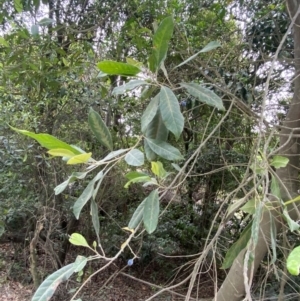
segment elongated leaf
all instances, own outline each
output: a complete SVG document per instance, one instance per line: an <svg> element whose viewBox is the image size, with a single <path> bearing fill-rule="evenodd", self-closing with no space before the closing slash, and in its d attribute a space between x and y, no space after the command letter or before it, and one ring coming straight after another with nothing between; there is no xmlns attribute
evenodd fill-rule
<svg viewBox="0 0 300 301"><path fill-rule="evenodd" d="M279 184L277 178L273 175L272 174L271 187L271 192L279 201L281 198L281 194Z"/></svg>
<svg viewBox="0 0 300 301"><path fill-rule="evenodd" d="M147 198L140 203L140 204L135 211L128 225L128 228L133 229L134 229L138 226L141 221L143 217L144 206Z"/></svg>
<svg viewBox="0 0 300 301"><path fill-rule="evenodd" d="M154 35L153 40L153 57L155 57L156 60L150 63L150 69L152 72L156 72L160 67L161 63L165 60L167 54L169 42L173 34L174 23L172 17L167 17L161 22ZM150 60L154 60L154 58L150 58L152 59Z"/></svg>
<svg viewBox="0 0 300 301"><path fill-rule="evenodd" d="M159 111L158 110L156 114L154 117L150 123L149 123L147 128L145 132L145 136L148 138L154 139L162 141L166 141L168 137L169 132L164 123L161 117L161 115Z"/></svg>
<svg viewBox="0 0 300 301"><path fill-rule="evenodd" d="M93 198L91 201L90 213L92 217L92 220L93 226L95 230L96 235L99 241L100 224L99 220L98 207Z"/></svg>
<svg viewBox="0 0 300 301"><path fill-rule="evenodd" d="M155 116L156 115L159 103L159 94L157 94L149 103L143 114L141 118L141 129L144 134L149 124L153 119Z"/></svg>
<svg viewBox="0 0 300 301"><path fill-rule="evenodd" d="M252 223L253 222L249 223L242 233L240 237L230 248L227 252L221 268L224 269L230 268L230 267L235 259L244 248L246 247L251 236L251 231Z"/></svg>
<svg viewBox="0 0 300 301"><path fill-rule="evenodd" d="M109 153L106 157L101 160L102 163L102 161L104 162L108 161L116 157L117 157L122 154L128 151L128 149L118 149L120 150L113 151Z"/></svg>
<svg viewBox="0 0 300 301"><path fill-rule="evenodd" d="M47 149L51 150L54 149L65 149L75 154L80 154L80 152L75 148L60 140L56 138L51 135L42 133L40 134L35 134L35 133L24 130L16 129L18 128L11 127L13 130L17 132L32 138L36 140L39 144Z"/></svg>
<svg viewBox="0 0 300 301"><path fill-rule="evenodd" d="M153 152L149 145L150 144L148 144L146 139L144 139L144 149L146 156L147 160L150 161L150 162L155 160L157 156L155 152Z"/></svg>
<svg viewBox="0 0 300 301"><path fill-rule="evenodd" d="M289 161L289 159L285 157L277 155L275 156L274 156L270 164L272 166L273 166L278 169L279 168L286 167Z"/></svg>
<svg viewBox="0 0 300 301"><path fill-rule="evenodd" d="M163 86L159 94L159 106L162 119L167 129L175 135L175 136L177 140L180 136L184 126L184 118L180 110L180 107L177 99L175 95L172 91L172 90L167 87Z"/></svg>
<svg viewBox="0 0 300 301"><path fill-rule="evenodd" d="M140 172L134 171L132 171L128 173L124 176L129 180L130 180L140 177L145 176L149 176L148 174Z"/></svg>
<svg viewBox="0 0 300 301"><path fill-rule="evenodd" d="M55 194L56 195L60 194L61 192L65 190L65 189L69 184L70 183L74 182L77 179L81 179L85 178L85 176L89 173L87 172L73 172L71 176L65 181L54 188Z"/></svg>
<svg viewBox="0 0 300 301"><path fill-rule="evenodd" d="M165 142L158 140L147 138L145 138L149 146L152 150L154 152L161 157L167 160L173 161L174 160L182 160L183 158L179 150L166 142Z"/></svg>
<svg viewBox="0 0 300 301"><path fill-rule="evenodd" d="M69 241L70 243L74 245L79 246L89 247L89 246L86 240L81 234L78 233L74 233L70 236Z"/></svg>
<svg viewBox="0 0 300 301"><path fill-rule="evenodd" d="M76 258L76 259L73 265L74 271L75 272L79 272L83 270L87 262L87 258L84 256L78 255Z"/></svg>
<svg viewBox="0 0 300 301"><path fill-rule="evenodd" d="M221 46L221 44L220 43L216 41L211 41L213 42L208 43L204 48L195 54L188 58L188 59L181 63L177 66L174 68L177 68L183 65L184 65L195 58L201 53L207 52L212 50Z"/></svg>
<svg viewBox="0 0 300 301"><path fill-rule="evenodd" d="M99 142L105 146L110 150L114 149L113 148L113 144L111 135L108 129L99 114L91 108L90 109L90 110L88 118L89 125L93 133L96 137Z"/></svg>
<svg viewBox="0 0 300 301"><path fill-rule="evenodd" d="M47 153L53 156L67 157L71 157L75 156L74 152L71 151L66 149L52 149L47 152Z"/></svg>
<svg viewBox="0 0 300 301"><path fill-rule="evenodd" d="M45 301L50 300L59 284L60 284L64 281L68 280L75 271L74 268L74 263L72 263L58 270L46 278L39 287L32 298L31 301Z"/></svg>
<svg viewBox="0 0 300 301"><path fill-rule="evenodd" d="M154 232L156 228L158 223L159 211L159 198L158 191L157 189L153 191L152 191L146 199L143 212L143 220L146 231L150 234Z"/></svg>
<svg viewBox="0 0 300 301"><path fill-rule="evenodd" d="M258 239L260 228L260 223L262 215L264 204L261 202L260 201L255 211L255 213L252 224L251 235L254 246L256 246Z"/></svg>
<svg viewBox="0 0 300 301"><path fill-rule="evenodd" d="M91 157L92 153L84 153L86 154L82 154L74 156L67 161L67 164L70 165L80 164L87 163Z"/></svg>
<svg viewBox="0 0 300 301"><path fill-rule="evenodd" d="M103 72L107 74L114 75L133 76L134 76L140 72L142 71L137 67L136 66L125 63L118 62L112 61L102 61L97 64L97 67Z"/></svg>
<svg viewBox="0 0 300 301"><path fill-rule="evenodd" d="M251 199L244 205L239 209L243 211L250 214L254 214L259 203L259 200L255 198Z"/></svg>
<svg viewBox="0 0 300 301"><path fill-rule="evenodd" d="M136 149L132 149L131 151L126 154L125 159L126 163L133 166L140 166L144 164L144 155L140 150Z"/></svg>
<svg viewBox="0 0 300 301"><path fill-rule="evenodd" d="M132 80L130 81L124 85L120 86L114 88L112 94L117 95L123 94L127 91L132 90L143 85L147 85L148 83L143 80Z"/></svg>
<svg viewBox="0 0 300 301"><path fill-rule="evenodd" d="M220 110L225 110L224 106L223 105L222 99L218 96L212 91L198 84L194 83L180 83L181 86L187 89L188 93L197 98L202 102L214 107L215 107Z"/></svg>
<svg viewBox="0 0 300 301"><path fill-rule="evenodd" d="M127 189L131 184L136 183L144 183L151 182L153 183L151 184L155 184L149 176L139 176L141 177L137 177L133 179L132 179L125 184L124 187L125 188Z"/></svg>
<svg viewBox="0 0 300 301"><path fill-rule="evenodd" d="M21 0L13 0L14 4L14 6L17 12L20 13L23 11L23 5Z"/></svg>
<svg viewBox="0 0 300 301"><path fill-rule="evenodd" d="M300 246L294 248L289 255L287 259L287 269L291 275L293 275L298 276L300 271Z"/></svg>

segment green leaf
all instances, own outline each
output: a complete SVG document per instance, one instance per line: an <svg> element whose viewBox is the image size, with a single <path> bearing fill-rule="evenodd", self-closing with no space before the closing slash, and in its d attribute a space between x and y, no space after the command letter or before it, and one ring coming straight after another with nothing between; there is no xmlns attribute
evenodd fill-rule
<svg viewBox="0 0 300 301"><path fill-rule="evenodd" d="M83 270L87 262L87 258L83 256L79 255L78 255L75 260L73 268L74 268L74 272L79 272Z"/></svg>
<svg viewBox="0 0 300 301"><path fill-rule="evenodd" d="M99 220L98 207L95 201L93 199L91 200L90 213L92 217L92 223L95 230L96 235L99 241L100 224Z"/></svg>
<svg viewBox="0 0 300 301"><path fill-rule="evenodd" d="M59 284L69 279L74 272L74 263L72 263L55 272L46 278L39 287L32 298L31 301L43 301L50 300L50 299L53 295Z"/></svg>
<svg viewBox="0 0 300 301"><path fill-rule="evenodd" d="M146 197L140 204L135 211L128 225L128 228L133 229L134 229L138 226L141 221L143 217L144 206L147 199Z"/></svg>
<svg viewBox="0 0 300 301"><path fill-rule="evenodd" d="M245 212L250 214L254 214L259 203L259 200L255 198L251 199L244 205L239 209Z"/></svg>
<svg viewBox="0 0 300 301"><path fill-rule="evenodd" d="M34 36L38 36L39 34L39 26L35 24L31 26L31 34Z"/></svg>
<svg viewBox="0 0 300 301"><path fill-rule="evenodd" d="M144 155L140 150L136 149L132 149L131 151L126 154L125 159L126 163L133 166L140 166L144 164Z"/></svg>
<svg viewBox="0 0 300 301"><path fill-rule="evenodd" d="M41 26L47 26L52 24L53 22L54 24L54 20L50 18L44 18L42 19L37 23Z"/></svg>
<svg viewBox="0 0 300 301"><path fill-rule="evenodd" d="M152 72L156 72L160 67L161 63L165 60L167 53L170 40L173 34L174 23L172 17L166 17L160 24L155 33L153 37L153 51L152 56L149 61L150 69Z"/></svg>
<svg viewBox="0 0 300 301"><path fill-rule="evenodd" d="M151 150L161 157L167 160L174 161L183 159L183 157L178 149L167 143L162 141L148 138L145 138Z"/></svg>
<svg viewBox="0 0 300 301"><path fill-rule="evenodd" d="M96 137L98 141L108 148L110 150L114 149L113 148L113 144L111 135L108 129L99 114L91 108L88 117L88 122L91 129L93 133Z"/></svg>
<svg viewBox="0 0 300 301"><path fill-rule="evenodd" d="M280 188L277 178L273 175L272 174L271 187L271 191L272 195L273 195L279 200L281 199L281 195Z"/></svg>
<svg viewBox="0 0 300 301"><path fill-rule="evenodd" d="M261 202L260 201L256 209L253 220L251 231L251 235L254 246L258 245L257 244L260 228L260 224L263 210L264 204Z"/></svg>
<svg viewBox="0 0 300 301"><path fill-rule="evenodd" d="M229 269L235 259L244 248L246 247L251 236L251 231L252 223L253 222L249 223L241 234L240 238L233 244L227 252L225 257L221 268L224 269Z"/></svg>
<svg viewBox="0 0 300 301"><path fill-rule="evenodd" d="M125 188L127 189L131 184L136 183L145 183L150 182L153 180L149 177L151 176L145 175L147 176L142 176L136 177L127 182L124 187ZM154 182L153 184L155 184Z"/></svg>
<svg viewBox="0 0 300 301"><path fill-rule="evenodd" d="M141 118L141 129L144 134L148 126L155 116L156 115L159 103L159 94L157 94L149 103L143 114Z"/></svg>
<svg viewBox="0 0 300 301"><path fill-rule="evenodd" d="M166 170L164 169L163 164L159 161L155 162L151 162L151 169L154 174L158 177L160 178L164 178L167 174Z"/></svg>
<svg viewBox="0 0 300 301"><path fill-rule="evenodd" d="M216 41L211 41L213 42L208 43L204 48L195 54L188 58L188 59L181 63L177 66L174 68L177 68L183 65L184 65L195 58L201 53L207 52L212 50L216 48L221 46L221 44L220 43Z"/></svg>
<svg viewBox="0 0 300 301"><path fill-rule="evenodd" d="M59 149L52 149L47 152L49 154L52 156L57 157L55 156L62 157L71 157L75 156L74 152L71 151L66 149L61 149L57 148Z"/></svg>
<svg viewBox="0 0 300 301"><path fill-rule="evenodd" d="M156 228L158 223L159 211L159 198L158 191L157 189L153 191L152 191L146 199L143 212L143 220L146 231L150 234L154 232Z"/></svg>
<svg viewBox="0 0 300 301"><path fill-rule="evenodd" d="M67 164L70 165L80 164L87 163L91 157L92 153L91 152L89 153L81 154L74 156L67 161Z"/></svg>
<svg viewBox="0 0 300 301"><path fill-rule="evenodd" d="M212 91L198 84L194 83L180 83L181 86L187 89L188 93L193 96L197 98L202 102L214 107L215 107L220 110L224 111L225 109L223 105L222 99L218 96Z"/></svg>
<svg viewBox="0 0 300 301"><path fill-rule="evenodd" d="M295 248L294 248L289 255L287 259L287 269L291 275L298 276L300 271L300 246L299 246Z"/></svg>
<svg viewBox="0 0 300 301"><path fill-rule="evenodd" d="M94 191L94 184L98 181L103 179L103 171L100 171L89 183L82 193L76 201L73 206L73 214L75 215L76 219L79 219L79 216L81 211L84 206L89 200L92 196Z"/></svg>
<svg viewBox="0 0 300 301"><path fill-rule="evenodd" d="M142 71L137 67L136 66L125 63L118 62L112 61L102 61L97 64L97 67L103 72L110 75L115 75L130 76L134 76L140 72Z"/></svg>
<svg viewBox="0 0 300 301"><path fill-rule="evenodd" d="M148 83L143 80L132 80L127 83L121 86L115 87L112 92L112 94L118 95L123 94L127 91L132 90L136 88L141 86L142 85L147 85Z"/></svg>
<svg viewBox="0 0 300 301"><path fill-rule="evenodd" d="M145 173L134 171L132 171L128 173L124 176L129 180L130 180L141 177L149 177L149 175Z"/></svg>
<svg viewBox="0 0 300 301"><path fill-rule="evenodd" d="M42 134L44 133L39 134L35 134L35 133L24 130L17 129L13 127L10 128L17 132L30 137L36 140L39 144L47 149L51 150L54 149L65 149L77 155L78 154L82 154L76 148L71 146L64 142L48 134Z"/></svg>
<svg viewBox="0 0 300 301"><path fill-rule="evenodd" d="M157 111L154 117L150 123L148 125L145 132L145 136L148 138L154 139L162 141L166 141L168 137L169 132L164 123L162 119L160 111Z"/></svg>
<svg viewBox="0 0 300 301"><path fill-rule="evenodd" d="M270 164L270 165L276 167L274 168L279 168L286 167L289 161L289 159L285 157L277 155L275 156L274 156Z"/></svg>
<svg viewBox="0 0 300 301"><path fill-rule="evenodd" d="M287 207L285 207L283 211L283 213L284 217L287 222L291 232L293 232L299 230L300 227L297 222L294 221L289 215Z"/></svg>
<svg viewBox="0 0 300 301"><path fill-rule="evenodd" d="M2 37L0 37L0 45L4 46L5 47L9 47L9 43Z"/></svg>
<svg viewBox="0 0 300 301"><path fill-rule="evenodd" d="M65 181L54 188L55 194L56 195L57 195L64 191L65 189L69 184L70 183L74 182L77 179L84 179L88 172L73 172L71 176Z"/></svg>
<svg viewBox="0 0 300 301"><path fill-rule="evenodd" d="M70 236L69 241L70 243L77 246L89 247L89 246L86 240L81 234L77 233L74 233Z"/></svg>
<svg viewBox="0 0 300 301"><path fill-rule="evenodd" d="M180 106L179 105L178 100L172 90L167 87L163 86L159 94L159 106L162 119L167 129L172 132L175 136L177 140L180 136L182 132L184 125L184 118L180 110Z"/></svg>
<svg viewBox="0 0 300 301"><path fill-rule="evenodd" d="M14 6L17 12L20 13L23 11L23 5L21 0L14 0Z"/></svg>

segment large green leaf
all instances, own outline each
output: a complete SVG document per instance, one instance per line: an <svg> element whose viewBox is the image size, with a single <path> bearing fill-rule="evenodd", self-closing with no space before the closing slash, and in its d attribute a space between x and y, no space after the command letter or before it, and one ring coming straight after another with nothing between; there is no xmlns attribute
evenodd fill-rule
<svg viewBox="0 0 300 301"><path fill-rule="evenodd" d="M156 72L160 67L161 63L165 60L167 54L169 42L172 36L173 32L174 25L173 18L171 17L166 17L160 24L155 33L153 37L153 52L149 60L149 67L152 72Z"/></svg>
<svg viewBox="0 0 300 301"><path fill-rule="evenodd" d="M76 148L56 138L51 135L42 133L40 134L36 134L32 132L24 130L16 129L18 128L11 127L13 130L17 132L32 138L36 140L40 145L50 150L53 149L65 149L70 151L75 154L82 154Z"/></svg>
<svg viewBox="0 0 300 301"><path fill-rule="evenodd" d="M162 119L160 111L157 111L154 117L150 123L148 125L145 132L145 136L148 138L154 139L162 141L166 141L168 137L169 132L164 123Z"/></svg>
<svg viewBox="0 0 300 301"><path fill-rule="evenodd" d="M159 196L157 188L156 190L152 191L146 199L143 212L143 220L146 231L150 234L154 232L156 228L158 223L159 211Z"/></svg>
<svg viewBox="0 0 300 301"><path fill-rule="evenodd" d="M159 103L159 94L157 94L149 103L143 114L141 118L141 129L144 134L149 124L153 119L155 116L156 115Z"/></svg>
<svg viewBox="0 0 300 301"><path fill-rule="evenodd" d="M162 118L163 121L168 130L172 132L175 136L177 140L180 136L182 132L184 125L184 118L180 110L180 108L177 97L175 95L172 91L172 90L167 87L163 86L159 94L159 106Z"/></svg>
<svg viewBox="0 0 300 301"><path fill-rule="evenodd" d="M299 275L300 269L300 246L299 246L295 248L294 248L289 255L287 259L287 269L291 275L295 275L295 276Z"/></svg>
<svg viewBox="0 0 300 301"><path fill-rule="evenodd" d="M111 150L113 149L113 144L111 135L108 129L103 121L101 117L96 111L91 108L88 117L88 122L91 129L93 133L96 137L98 141Z"/></svg>
<svg viewBox="0 0 300 301"><path fill-rule="evenodd" d="M140 150L136 149L132 149L131 151L126 154L125 159L126 163L133 166L140 166L144 164L144 155Z"/></svg>
<svg viewBox="0 0 300 301"><path fill-rule="evenodd" d="M152 150L154 152L161 157L167 160L174 161L183 159L183 157L178 149L174 147L166 142L158 140L152 139L145 137L147 138L145 138L149 146Z"/></svg>
<svg viewBox="0 0 300 301"><path fill-rule="evenodd" d="M128 225L128 228L133 229L134 229L138 226L141 221L143 217L144 206L147 199L146 197L140 204L135 211Z"/></svg>
<svg viewBox="0 0 300 301"><path fill-rule="evenodd" d="M50 300L58 286L60 284L64 281L68 280L75 271L74 264L75 263L72 263L58 270L46 278L39 287L32 298L31 301L45 301Z"/></svg>
<svg viewBox="0 0 300 301"><path fill-rule="evenodd" d="M147 85L148 83L143 80L132 80L127 83L121 86L115 87L113 90L112 94L118 95L123 94L127 91L132 90L136 88L141 86L142 85Z"/></svg>
<svg viewBox="0 0 300 301"><path fill-rule="evenodd" d="M225 110L224 106L223 105L222 99L218 96L212 91L196 83L180 83L181 86L187 89L188 93L193 96L197 98L202 102L214 107L215 107L220 110Z"/></svg>
<svg viewBox="0 0 300 301"><path fill-rule="evenodd" d="M13 0L14 4L14 6L17 12L20 13L23 11L23 5L21 0Z"/></svg>
<svg viewBox="0 0 300 301"><path fill-rule="evenodd" d="M77 179L81 179L85 178L85 176L89 173L87 172L73 172L71 176L65 181L54 188L55 194L56 195L57 195L64 191L65 189L69 184L70 183L74 182Z"/></svg>
<svg viewBox="0 0 300 301"><path fill-rule="evenodd" d="M221 268L224 269L226 269L230 267L235 259L242 250L246 247L251 236L251 233L252 223L253 222L249 223L242 233L240 237L230 248L227 252Z"/></svg>
<svg viewBox="0 0 300 301"><path fill-rule="evenodd" d="M195 58L201 53L207 52L212 50L221 46L221 44L217 41L213 41L209 43L201 50L187 59L183 62L179 64L176 68L186 64L187 63Z"/></svg>
<svg viewBox="0 0 300 301"><path fill-rule="evenodd" d="M140 72L142 71L137 67L136 66L125 63L118 62L112 61L102 61L97 64L97 67L103 72L107 74L114 75L133 76L134 76Z"/></svg>

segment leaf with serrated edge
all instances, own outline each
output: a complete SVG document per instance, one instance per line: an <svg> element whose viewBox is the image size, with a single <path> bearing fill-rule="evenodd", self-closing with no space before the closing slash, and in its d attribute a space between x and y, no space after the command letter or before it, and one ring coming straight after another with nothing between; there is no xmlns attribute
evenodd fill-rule
<svg viewBox="0 0 300 301"><path fill-rule="evenodd" d="M113 148L112 138L110 133L107 127L98 113L91 108L88 117L88 122L91 129L97 140L105 146L110 150L114 149Z"/></svg>
<svg viewBox="0 0 300 301"><path fill-rule="evenodd" d="M159 94L157 94L149 103L143 114L141 118L141 129L144 134L149 124L153 119L155 116L156 115L159 103Z"/></svg>
<svg viewBox="0 0 300 301"><path fill-rule="evenodd" d="M41 301L50 300L59 284L60 284L64 281L68 280L73 273L75 272L74 269L74 263L72 263L68 265L63 267L47 277L38 288L31 300L32 301Z"/></svg>
<svg viewBox="0 0 300 301"><path fill-rule="evenodd" d="M172 91L172 90L167 87L163 86L159 94L159 107L162 119L167 129L175 135L175 136L177 140L180 136L183 130L184 124L184 118L180 110L180 108L177 97L175 95Z"/></svg>
<svg viewBox="0 0 300 301"><path fill-rule="evenodd" d="M132 171L128 173L124 176L129 180L133 180L132 179L144 176L149 176L148 174L140 172L134 171Z"/></svg>
<svg viewBox="0 0 300 301"><path fill-rule="evenodd" d="M188 93L193 96L199 99L200 101L216 108L224 111L225 109L223 105L222 99L218 96L212 91L198 84L194 83L180 83L181 86L187 89Z"/></svg>
<svg viewBox="0 0 300 301"><path fill-rule="evenodd" d="M74 245L79 246L89 247L89 246L86 240L81 234L78 233L74 233L70 236L69 241L70 243Z"/></svg>
<svg viewBox="0 0 300 301"><path fill-rule="evenodd" d="M178 149L174 147L166 142L161 141L153 139L147 138L145 138L149 146L152 150L154 152L161 157L167 160L174 160L174 161L183 159L183 157Z"/></svg>
<svg viewBox="0 0 300 301"><path fill-rule="evenodd" d="M132 149L131 151L127 153L124 159L125 159L126 163L132 166L140 166L144 164L144 155L140 150L136 149Z"/></svg>
<svg viewBox="0 0 300 301"><path fill-rule="evenodd" d="M152 191L146 199L143 212L143 220L146 231L150 234L154 232L156 228L158 223L159 211L159 198L158 191L157 189L153 191Z"/></svg>
<svg viewBox="0 0 300 301"><path fill-rule="evenodd" d="M134 76L140 72L142 71L137 67L136 66L125 63L112 61L102 61L97 64L97 67L103 72L107 74L114 75L133 76Z"/></svg>
<svg viewBox="0 0 300 301"><path fill-rule="evenodd" d="M144 199L137 208L134 213L128 225L128 228L133 229L135 229L139 224L143 217L143 213L144 207L146 200L147 199Z"/></svg>

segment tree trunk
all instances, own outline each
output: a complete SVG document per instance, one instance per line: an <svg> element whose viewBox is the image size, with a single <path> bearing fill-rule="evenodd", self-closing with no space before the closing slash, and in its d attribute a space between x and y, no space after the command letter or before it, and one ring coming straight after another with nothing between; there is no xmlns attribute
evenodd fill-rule
<svg viewBox="0 0 300 301"><path fill-rule="evenodd" d="M295 134L299 135L300 121L300 17L299 13L300 3L298 0L286 0L287 9L291 19L296 18L293 27L294 49L294 64L295 68L294 85L294 93L292 101L281 132L280 145L281 145L280 154L289 159L289 164L284 168L278 169L277 173L283 184L281 188L281 195L283 200L286 201L298 195L297 191L299 188L298 174L299 168L299 156L300 150L298 138L291 135ZM244 257L246 252L245 248L238 256L235 260L226 278L218 292L214 300L219 301L240 301L245 297L244 272ZM253 264L253 273L256 272L269 247L270 235L270 224L271 216L270 212L264 212L260 226L260 231L257 243L254 250L255 257ZM281 214L273 209L272 216L274 219L276 227L279 230L282 225L279 220ZM291 217L297 219L297 210L291 208L290 213ZM248 269L248 278L249 274L250 267Z"/></svg>

